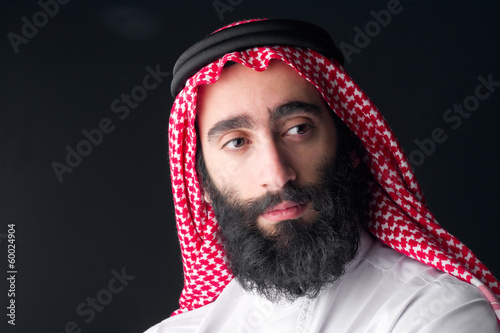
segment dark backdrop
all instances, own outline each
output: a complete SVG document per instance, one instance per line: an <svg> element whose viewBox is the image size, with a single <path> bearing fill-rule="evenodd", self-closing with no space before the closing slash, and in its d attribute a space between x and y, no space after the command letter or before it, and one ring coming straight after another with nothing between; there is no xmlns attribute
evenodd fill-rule
<svg viewBox="0 0 500 333"><path fill-rule="evenodd" d="M498 125L500 104L499 21L500 5L497 1L470 2L462 1L286 1L250 0L190 1L72 1L54 6L55 0L3 1L0 10L1 41L0 138L0 216L1 326L19 332L141 332L168 316L176 307L182 284L182 270L174 220L166 152L166 125L172 100L169 91L170 73L175 60L184 49L210 31L236 20L254 17L284 17L309 20L323 26L349 53L347 69L383 112L412 161L431 209L443 225L476 252L498 277L500 273L497 250L499 231L496 214L499 201ZM16 327L7 324L7 262L8 224L15 224L16 246ZM66 168L58 180L53 164L61 170L69 150L79 148L87 155L80 160L71 157L72 171ZM154 90L147 91L141 88L148 69L163 71ZM120 97L132 93L142 101L127 106ZM460 113L447 110L465 102L468 109ZM94 145L85 145L85 133L93 134ZM477 97L476 86L487 80L494 81L486 88L479 88ZM393 10L390 18L380 10ZM93 130L100 127L103 132L101 137Z"/></svg>

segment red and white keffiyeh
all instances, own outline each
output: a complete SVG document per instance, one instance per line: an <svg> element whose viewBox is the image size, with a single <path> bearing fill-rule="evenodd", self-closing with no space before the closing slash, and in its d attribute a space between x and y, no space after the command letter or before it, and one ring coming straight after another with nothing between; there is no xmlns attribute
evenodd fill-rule
<svg viewBox="0 0 500 333"><path fill-rule="evenodd" d="M169 122L169 153L174 203L184 271L184 287L180 299L180 308L173 315L199 308L215 300L232 278L225 263L223 248L215 234L218 227L211 205L203 200L196 169L196 139L195 122L198 85L213 83L217 81L226 62L233 61L259 71L265 70L272 59L284 61L316 87L330 107L360 139L366 151L364 160L377 183L372 186L373 199L369 205L370 213L369 231L383 242L394 249L416 260L457 277L479 288L490 302L498 318L500 318L500 285L492 274L467 247L441 227L427 208L420 188L404 153L390 128L377 108L338 63L312 50L285 46L270 46L229 53L204 67L188 80L185 86L177 96L173 105Z"/></svg>

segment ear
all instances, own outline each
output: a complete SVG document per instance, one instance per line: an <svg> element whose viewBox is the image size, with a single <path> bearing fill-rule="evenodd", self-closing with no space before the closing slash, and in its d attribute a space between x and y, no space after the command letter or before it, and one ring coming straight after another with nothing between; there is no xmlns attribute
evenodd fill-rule
<svg viewBox="0 0 500 333"><path fill-rule="evenodd" d="M205 202L210 203L208 204L212 204L212 202L210 197L203 189L202 192L202 196Z"/></svg>
<svg viewBox="0 0 500 333"><path fill-rule="evenodd" d="M356 168L358 167L360 163L360 159L358 155L356 150L353 150L350 152L352 165L355 169Z"/></svg>

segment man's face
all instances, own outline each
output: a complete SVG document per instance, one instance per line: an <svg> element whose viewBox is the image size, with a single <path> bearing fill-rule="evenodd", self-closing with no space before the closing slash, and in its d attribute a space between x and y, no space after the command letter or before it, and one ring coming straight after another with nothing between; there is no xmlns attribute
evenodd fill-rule
<svg viewBox="0 0 500 333"><path fill-rule="evenodd" d="M338 134L334 121L320 95L313 86L282 62L273 62L264 72L256 72L241 65L235 65L224 69L219 81L213 85L200 87L198 106L198 128L202 151L198 151L197 162L198 172L207 201L211 202L220 227L219 233L228 261L228 267L244 288L256 291L272 300L305 296L315 297L326 285L335 281L344 273L345 266L356 254L363 211L362 193L358 171L353 165L347 142L347 129L340 123Z"/></svg>
<svg viewBox="0 0 500 333"><path fill-rule="evenodd" d="M323 99L314 86L296 73L291 67L280 61L272 61L268 68L261 73L239 64L225 68L220 78L216 83L199 87L197 112L199 136L208 174L216 187L232 192L241 202L250 201L269 193L277 193L285 186L292 183L297 186L321 183L318 171L323 164L333 161L337 150L337 135L334 122ZM296 202L284 200L268 208L257 217L257 225L265 234L272 235L276 232L278 224L284 220L299 219L305 223L311 222L318 214L309 202Z"/></svg>

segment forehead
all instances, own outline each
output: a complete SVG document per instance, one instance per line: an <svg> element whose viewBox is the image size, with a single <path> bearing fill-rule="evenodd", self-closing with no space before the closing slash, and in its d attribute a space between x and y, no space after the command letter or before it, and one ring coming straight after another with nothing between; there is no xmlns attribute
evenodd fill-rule
<svg viewBox="0 0 500 333"><path fill-rule="evenodd" d="M320 94L314 86L296 72L292 67L281 61L273 60L265 71L257 71L240 64L235 64L223 69L219 80L213 84L200 86L198 91L197 112L198 125L202 128L223 118L245 114L257 117L264 117L269 116L268 112L281 104L297 101L314 104L320 107L326 105Z"/></svg>

